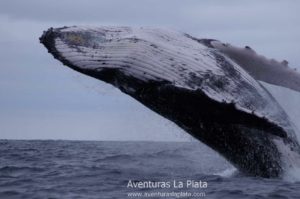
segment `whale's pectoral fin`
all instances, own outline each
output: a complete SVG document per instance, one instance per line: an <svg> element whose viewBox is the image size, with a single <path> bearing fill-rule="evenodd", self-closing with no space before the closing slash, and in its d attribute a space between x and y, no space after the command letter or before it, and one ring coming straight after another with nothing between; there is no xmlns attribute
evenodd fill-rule
<svg viewBox="0 0 300 199"><path fill-rule="evenodd" d="M253 49L248 46L244 48L237 47L214 40L202 39L197 40L209 47L214 48L219 50L227 56L229 57L240 66L248 72L251 76L257 80L261 81L275 85L284 87L300 92L300 73L295 69L290 68L286 60L279 62L273 59L268 59L265 57L257 54Z"/></svg>
<svg viewBox="0 0 300 199"><path fill-rule="evenodd" d="M270 72L269 76L265 75L261 81L276 85L281 86L292 89L292 90L300 92L300 73L296 72L296 70L291 70L293 69L286 68L285 70L274 72L275 73Z"/></svg>

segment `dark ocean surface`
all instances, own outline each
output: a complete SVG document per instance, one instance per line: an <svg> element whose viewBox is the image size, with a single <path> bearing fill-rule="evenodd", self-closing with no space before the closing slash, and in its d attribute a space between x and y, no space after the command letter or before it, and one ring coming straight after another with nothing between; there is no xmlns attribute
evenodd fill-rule
<svg viewBox="0 0 300 199"><path fill-rule="evenodd" d="M239 198L300 198L300 182L294 179L266 179L254 177L248 177L237 173L233 167L217 154L199 142L125 142L103 141L22 141L0 140L0 198L6 199L15 198L95 198L103 199L114 198L122 199L131 198L226 198L230 199ZM139 188L130 187L130 183L135 184L139 183L143 186ZM187 182L193 181L200 186L187 186ZM181 181L184 187L178 187ZM170 187L160 187L164 184Z"/></svg>

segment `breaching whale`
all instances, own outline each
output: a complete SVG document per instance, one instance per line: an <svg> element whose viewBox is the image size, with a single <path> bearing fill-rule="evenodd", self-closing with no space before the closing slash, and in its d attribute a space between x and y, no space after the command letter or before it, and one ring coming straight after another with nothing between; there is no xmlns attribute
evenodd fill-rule
<svg viewBox="0 0 300 199"><path fill-rule="evenodd" d="M288 68L286 62L282 63L258 55L249 47L240 49L216 40L196 38L188 34L165 29L118 27L74 27L51 28L44 32L40 40L54 57L69 67L81 73L111 84L152 110L172 121L184 130L222 155L241 171L249 175L265 177L277 177L282 175L286 168L293 166L295 160L299 160L300 148L295 135L297 130L291 122L287 115L277 102L258 80L300 91L300 74Z"/></svg>

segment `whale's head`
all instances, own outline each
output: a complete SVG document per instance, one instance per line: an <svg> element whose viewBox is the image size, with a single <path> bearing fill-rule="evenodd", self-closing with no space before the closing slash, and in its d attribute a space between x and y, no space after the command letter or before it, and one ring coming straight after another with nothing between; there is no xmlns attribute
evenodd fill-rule
<svg viewBox="0 0 300 199"><path fill-rule="evenodd" d="M134 34L132 29L128 27L108 27L94 28L72 27L65 27L61 28L51 28L44 32L39 41L43 43L48 50L55 58L59 60L65 65L77 71L101 80L111 84L128 94L132 94L137 90L143 89L146 85L150 85L160 83L168 83L172 79L164 74L166 70L158 67L154 69L153 64L157 64L147 61L147 56L152 56L153 53L158 53L157 46L146 41Z"/></svg>

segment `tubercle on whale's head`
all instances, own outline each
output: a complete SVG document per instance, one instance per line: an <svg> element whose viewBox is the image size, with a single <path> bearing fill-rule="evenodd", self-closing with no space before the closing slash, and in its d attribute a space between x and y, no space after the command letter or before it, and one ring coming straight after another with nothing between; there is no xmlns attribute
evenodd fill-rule
<svg viewBox="0 0 300 199"><path fill-rule="evenodd" d="M93 52L88 53L88 51L96 48L100 45L106 42L106 37L105 33L98 32L93 34L89 31L82 30L74 26L75 27L49 28L46 32L45 30L40 38L40 42L47 48L49 53L51 53L54 57L70 67L76 68L89 69L89 65L83 66L85 65L79 63L75 63L77 59L76 60L76 56L86 56L86 59L94 56ZM84 57L79 58L84 60ZM84 50L81 48L85 48Z"/></svg>
<svg viewBox="0 0 300 199"><path fill-rule="evenodd" d="M143 87L145 83L152 82L143 71L141 73L137 72L132 72L131 67L135 64L133 60L128 60L129 54L132 53L132 49L121 49L126 45L122 45L122 41L127 40L133 44L138 40L130 37L131 29L126 27L115 27L87 28L73 26L75 27L50 28L46 31L43 34L40 38L40 42L44 45L53 56L67 66L79 72L93 77L111 84L129 94Z"/></svg>
<svg viewBox="0 0 300 199"><path fill-rule="evenodd" d="M67 27L61 28L56 28L50 27L46 32L45 30L40 38L39 37L40 43L41 43L47 48L48 52L49 53L53 55L54 57L55 58L62 62L63 64L73 68L74 69L79 69L81 68L71 63L71 61L67 59L68 58L63 55L63 51L57 45L57 40L61 40L64 36L64 35L62 32L62 30L67 29Z"/></svg>

